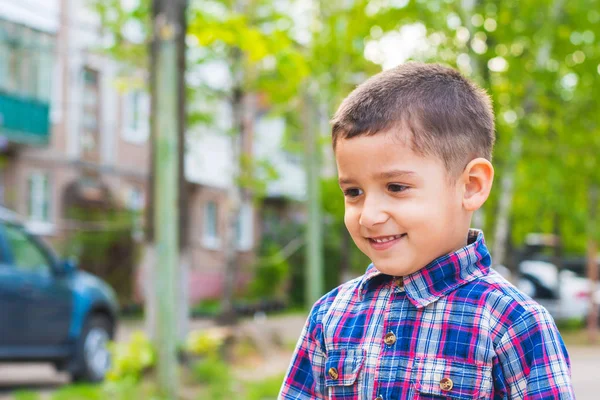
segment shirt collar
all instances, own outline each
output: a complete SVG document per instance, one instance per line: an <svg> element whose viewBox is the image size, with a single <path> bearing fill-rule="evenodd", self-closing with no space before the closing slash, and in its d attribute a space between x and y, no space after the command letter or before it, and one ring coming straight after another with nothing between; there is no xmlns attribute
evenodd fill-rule
<svg viewBox="0 0 600 400"><path fill-rule="evenodd" d="M447 254L436 259L423 268L403 278L404 288L411 303L418 308L424 307L442 297L456 288L465 284L477 278L488 274L491 263L491 257L487 248L482 231L471 229L468 235L468 245L452 253ZM369 287L369 283L377 276L384 275L371 263L362 278L358 288L361 300Z"/></svg>

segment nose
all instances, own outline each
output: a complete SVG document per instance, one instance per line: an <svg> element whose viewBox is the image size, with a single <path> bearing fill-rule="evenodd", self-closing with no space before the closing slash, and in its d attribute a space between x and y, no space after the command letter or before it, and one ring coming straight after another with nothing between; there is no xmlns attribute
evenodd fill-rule
<svg viewBox="0 0 600 400"><path fill-rule="evenodd" d="M385 211L384 204L374 196L366 197L364 202L359 221L360 225L366 228L371 228L376 225L385 223L389 219L389 214Z"/></svg>

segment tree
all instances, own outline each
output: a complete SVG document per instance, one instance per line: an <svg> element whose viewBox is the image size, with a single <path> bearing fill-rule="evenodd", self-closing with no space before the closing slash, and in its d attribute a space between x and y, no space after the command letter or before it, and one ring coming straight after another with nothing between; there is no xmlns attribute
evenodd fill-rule
<svg viewBox="0 0 600 400"><path fill-rule="evenodd" d="M162 266L158 262L154 245L155 235L155 207L156 179L155 166L160 155L155 146L155 140L159 132L157 117L159 113L157 90L158 59L161 41L156 38L154 30L168 14L175 26L174 30L176 71L174 76L177 93L185 94L186 47L185 43L186 29L186 0L180 0L164 4L159 0L142 0L126 8L119 0L101 1L94 0L90 4L100 17L108 45L105 50L111 56L121 62L121 78L118 83L124 90L135 88L149 88L151 93L151 152L147 195L145 243L143 259L143 272L145 276L146 302L145 312L147 324L152 336L156 338L158 334L157 317L158 304L157 293L152 285L165 279L157 277L156 266ZM177 192L176 199L178 206L172 210L177 211L178 229L176 236L176 245L180 251L178 270L179 274L177 296L163 296L163 301L173 301L177 297L176 306L170 313L176 316L177 335L181 341L186 335L189 310L187 301L186 276L189 265L188 212L187 185L184 172L184 152L187 111L185 95L175 95L176 100L177 162ZM141 83L133 77L140 75L140 70L144 76L149 71L149 78ZM126 34L128 26L138 33L132 36ZM152 21L158 21L153 26Z"/></svg>
<svg viewBox="0 0 600 400"><path fill-rule="evenodd" d="M435 1L405 2L401 8L383 7L378 11L396 14L401 24L422 24L426 31L423 37L428 44L423 51L413 54L413 58L446 63L456 67L482 84L492 97L497 118L497 141L494 160L499 180L490 200L486 205L486 231L497 231L492 238L496 245L494 255L496 263L501 262L506 233L510 233L514 241L521 242L527 232L536 231L552 232L557 220L564 237L566 250L580 251L585 241L585 230L579 210L565 211L566 195L579 204L586 199L586 183L568 178L573 175L565 165L565 161L581 160L577 154L582 150L573 148L583 141L591 154L598 151L595 138L590 133L595 115L585 111L597 101L587 85L580 92L581 82L592 85L596 82L598 45L593 40L599 33L597 22L600 18L593 7L597 2L530 1L510 2L484 1ZM584 121L586 128L578 129L566 124L565 120ZM513 227L508 227L508 220L518 221Z"/></svg>
<svg viewBox="0 0 600 400"><path fill-rule="evenodd" d="M225 240L226 258L225 282L223 296L221 322L230 323L236 319L233 304L238 267L236 229L241 202L250 200L253 196L254 172L251 150L253 123L256 116L256 96L259 92L268 94L272 107L278 102L287 102L293 97L300 81L306 72L305 62L294 49L295 45L286 29L272 28L273 22L278 20L285 21L286 17L275 10L273 2L263 1L237 1L213 2L221 7L219 13L208 13L198 8L193 15L190 26L190 34L195 36L200 44L207 48L211 58L226 60L232 82L229 92L225 96L230 103L233 114L232 145L236 167L236 184L229 190L227 212L229 221ZM273 66L266 65L263 61L269 57L273 58L276 53Z"/></svg>

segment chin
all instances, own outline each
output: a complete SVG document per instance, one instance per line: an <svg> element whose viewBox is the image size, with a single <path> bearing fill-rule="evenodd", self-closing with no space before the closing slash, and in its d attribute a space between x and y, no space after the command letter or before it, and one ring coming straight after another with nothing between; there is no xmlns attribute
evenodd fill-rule
<svg viewBox="0 0 600 400"><path fill-rule="evenodd" d="M402 276L407 275L409 274L408 269L407 267L395 265L394 266L390 265L389 264L384 262L382 263L373 262L373 263L378 270L383 273L388 275L397 276Z"/></svg>

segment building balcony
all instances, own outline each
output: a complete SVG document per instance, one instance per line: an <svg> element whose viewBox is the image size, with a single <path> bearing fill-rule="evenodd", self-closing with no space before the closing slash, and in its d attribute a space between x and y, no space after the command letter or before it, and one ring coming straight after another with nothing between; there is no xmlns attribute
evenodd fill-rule
<svg viewBox="0 0 600 400"><path fill-rule="evenodd" d="M0 135L6 138L10 143L39 146L43 146L49 144L50 134L50 122L49 111L50 107L49 103L0 91Z"/></svg>

